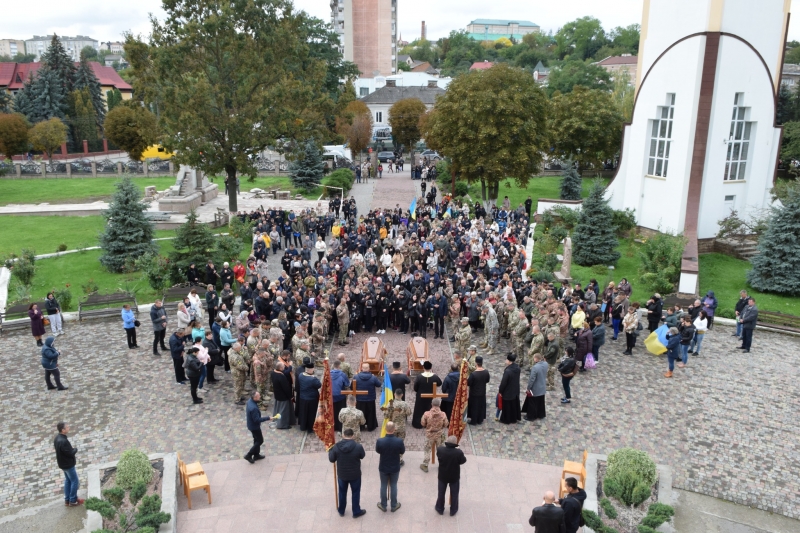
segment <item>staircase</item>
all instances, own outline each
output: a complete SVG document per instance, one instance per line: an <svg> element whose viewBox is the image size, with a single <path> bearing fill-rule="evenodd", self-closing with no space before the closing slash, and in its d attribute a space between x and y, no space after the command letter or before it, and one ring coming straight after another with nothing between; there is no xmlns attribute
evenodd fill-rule
<svg viewBox="0 0 800 533"><path fill-rule="evenodd" d="M179 196L184 197L193 192L193 188L190 182L190 173L185 173L180 186L180 192Z"/></svg>
<svg viewBox="0 0 800 533"><path fill-rule="evenodd" d="M738 246L736 251L738 256L742 259L750 261L754 256L758 255L757 242L751 241L746 241Z"/></svg>
<svg viewBox="0 0 800 533"><path fill-rule="evenodd" d="M757 247L757 240L750 238L744 240L725 238L723 239L716 239L714 247L714 251L720 253L738 258L744 260L750 260L759 253Z"/></svg>

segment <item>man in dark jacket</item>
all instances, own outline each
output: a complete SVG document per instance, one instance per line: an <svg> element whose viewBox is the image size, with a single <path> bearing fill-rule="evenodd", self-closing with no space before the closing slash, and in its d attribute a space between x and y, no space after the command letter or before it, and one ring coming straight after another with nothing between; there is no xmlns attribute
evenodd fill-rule
<svg viewBox="0 0 800 533"><path fill-rule="evenodd" d="M565 533L566 530L564 518L564 510L558 506L554 505L555 497L552 491L547 491L544 496L543 505L535 508L533 510L529 523L534 528L536 533Z"/></svg>
<svg viewBox="0 0 800 533"><path fill-rule="evenodd" d="M376 388L382 387L382 382L369 371L369 363L362 364L361 372L354 376L357 386L357 391L366 391L367 394L356 395L357 401L356 408L364 414L367 424L360 429L372 432L378 425L377 420L375 400L376 400Z"/></svg>
<svg viewBox="0 0 800 533"><path fill-rule="evenodd" d="M454 516L458 511L460 480L460 466L466 462L466 458L462 450L458 448L457 438L455 435L447 436L444 446L437 447L437 456L439 460L438 483L438 497L435 505L435 509L441 516L444 512L444 500L448 484L450 488L450 516Z"/></svg>
<svg viewBox="0 0 800 533"><path fill-rule="evenodd" d="M361 461L365 456L365 451L362 445L354 441L354 433L352 429L348 428L342 433L343 439L336 443L329 451L329 461L337 464L337 471L339 495L338 513L344 518L347 500L347 490L349 485L352 493L352 501L353 517L357 518L366 514L366 510L360 508L361 474Z"/></svg>
<svg viewBox="0 0 800 533"><path fill-rule="evenodd" d="M377 506L381 511L386 512L387 508L387 486L390 486L391 510L393 512L399 509L401 505L397 500L397 485L401 464L401 457L405 452L405 446L403 440L395 436L395 424L392 422L387 422L386 427L386 436L376 441L376 452L380 455L379 468L379 474L381 482L381 501Z"/></svg>
<svg viewBox="0 0 800 533"><path fill-rule="evenodd" d="M560 505L564 512L564 518L566 533L577 533L580 526L583 504L587 497L586 492L582 489L578 488L577 480L573 477L568 477L565 481L568 493L567 497L559 501Z"/></svg>
<svg viewBox="0 0 800 533"><path fill-rule="evenodd" d="M58 434L54 440L54 446L56 454L57 463L60 469L64 472L65 478L64 488L65 506L78 506L83 504L84 500L77 497L79 485L79 478L75 467L76 463L75 455L79 449L73 448L67 437L70 427L64 422L58 422L57 427Z"/></svg>
<svg viewBox="0 0 800 533"><path fill-rule="evenodd" d="M46 338L41 351L41 362L42 366L45 370L45 379L48 390L58 389L59 390L65 390L69 388L63 385L60 380L60 372L58 368L58 359L60 352L53 347L54 337L51 336ZM56 385L53 385L51 381L51 375L54 377Z"/></svg>
<svg viewBox="0 0 800 533"><path fill-rule="evenodd" d="M748 300L748 305L743 310L739 317L739 320L742 325L742 345L738 348L744 350L744 353L749 353L752 341L753 333L755 329L758 318L758 309L755 303L755 299L751 296Z"/></svg>
<svg viewBox="0 0 800 533"><path fill-rule="evenodd" d="M731 336L741 337L743 328L742 323L738 320L741 314L744 309L748 304L749 300L746 290L740 290L740 297L735 306L736 322L736 332Z"/></svg>
<svg viewBox="0 0 800 533"><path fill-rule="evenodd" d="M451 417L452 411L458 387L460 376L460 365L457 363L452 363L450 372L443 381L441 392L449 394L447 398L442 398L441 410L447 415L448 421Z"/></svg>
<svg viewBox="0 0 800 533"><path fill-rule="evenodd" d="M447 297L442 293L432 296L431 310L433 313L435 338L444 338L444 320L448 312L448 302Z"/></svg>
<svg viewBox="0 0 800 533"><path fill-rule="evenodd" d="M260 454L260 448L264 441L264 439L261 427L261 423L272 419L268 416L262 417L258 405L261 400L261 394L257 391L252 391L246 407L246 415L247 429L252 433L254 444L243 458L252 464L257 460L265 459L265 456Z"/></svg>
<svg viewBox="0 0 800 533"><path fill-rule="evenodd" d="M174 332L169 341L170 351L173 360L176 382L181 385L185 384L187 378L186 377L183 366L184 360L184 347L183 330L179 329Z"/></svg>
<svg viewBox="0 0 800 533"><path fill-rule="evenodd" d="M150 317L154 332L153 349L153 355L161 355L158 351L159 343L162 350L167 350L164 341L166 332L167 320L166 310L163 307L162 300L156 300L150 310Z"/></svg>

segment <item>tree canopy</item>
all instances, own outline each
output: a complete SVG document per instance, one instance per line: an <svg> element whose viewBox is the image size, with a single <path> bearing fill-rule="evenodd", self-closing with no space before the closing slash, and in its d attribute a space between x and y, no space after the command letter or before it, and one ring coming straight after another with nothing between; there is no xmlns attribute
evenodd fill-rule
<svg viewBox="0 0 800 533"><path fill-rule="evenodd" d="M28 132L29 126L23 115L18 114L2 113L0 116L0 153L7 158L17 154L27 152L28 148Z"/></svg>
<svg viewBox="0 0 800 533"><path fill-rule="evenodd" d="M142 195L140 189L131 181L130 177L126 176L117 182L116 189L108 209L102 213L107 222L105 228L99 239L103 253L99 260L110 272L121 272L128 264L149 253L153 254L157 252L157 248L152 240L154 236L154 225L145 215L149 205L142 201Z"/></svg>
<svg viewBox="0 0 800 533"><path fill-rule="evenodd" d="M400 144L404 146L413 153L413 148L421 138L420 125L420 119L427 109L424 103L417 98L406 98L398 101L390 107L388 114L388 121L392 129L392 135L395 141L395 145Z"/></svg>
<svg viewBox="0 0 800 533"><path fill-rule="evenodd" d="M530 75L519 69L500 64L486 70L470 72L453 80L444 95L439 98L436 105L423 122L423 135L428 145L452 159L452 169L460 178L481 183L483 201L489 203L496 201L500 181L512 178L524 188L530 177L540 170L544 152L549 149L547 130L547 100L544 93Z"/></svg>
<svg viewBox="0 0 800 533"><path fill-rule="evenodd" d="M63 144L67 142L67 126L59 119L54 117L36 124L30 129L28 137L35 150L39 150L47 153L51 163L53 153Z"/></svg>
<svg viewBox="0 0 800 533"><path fill-rule="evenodd" d="M586 62L577 60L571 60L551 69L547 79L547 92L551 96L557 92L565 93L569 93L577 86L608 91L614 88L610 82L610 75L603 67Z"/></svg>
<svg viewBox="0 0 800 533"><path fill-rule="evenodd" d="M144 151L149 145L154 144L157 138L157 125L155 115L148 110L140 106L134 104L130 105L118 105L108 112L105 121L105 130L107 138L112 142L127 152L132 160L140 160Z"/></svg>

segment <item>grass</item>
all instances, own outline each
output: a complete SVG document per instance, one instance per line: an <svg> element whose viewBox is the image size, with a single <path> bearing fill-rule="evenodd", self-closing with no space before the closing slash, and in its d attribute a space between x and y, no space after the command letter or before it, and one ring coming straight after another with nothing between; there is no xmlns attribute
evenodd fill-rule
<svg viewBox="0 0 800 533"><path fill-rule="evenodd" d="M547 198L558 199L560 196L560 176L543 176L539 177L534 177L530 179L526 188L521 188L516 185L513 180L508 180L500 183L498 191L498 200L497 204L501 205L505 196L508 196L512 207L515 208L522 203L530 196L533 202L532 208L532 212L536 212L539 198ZM481 197L481 193L480 182L470 185L469 194L474 201L479 201ZM582 184L582 197L588 197L593 182L593 178L584 178ZM604 178L604 183L607 184L609 180Z"/></svg>
<svg viewBox="0 0 800 533"><path fill-rule="evenodd" d="M0 205L17 204L48 203L58 204L71 203L85 203L108 200L114 192L118 177L102 178L18 179L0 179ZM253 188L269 189L278 186L283 190L290 190L293 196L302 192L292 186L290 178L286 176L259 176L252 182L246 177L240 177L240 190L243 194ZM159 190L163 190L175 184L175 177L140 177L132 178L134 183L143 191L145 186L154 185ZM320 186L303 195L310 199L318 199L322 190ZM210 177L211 181L217 183L224 192L224 183L221 177Z"/></svg>

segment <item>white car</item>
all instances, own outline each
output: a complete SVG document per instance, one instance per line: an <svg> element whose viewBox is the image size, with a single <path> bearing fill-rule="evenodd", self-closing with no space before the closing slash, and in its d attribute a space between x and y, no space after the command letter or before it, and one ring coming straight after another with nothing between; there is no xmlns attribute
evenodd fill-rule
<svg viewBox="0 0 800 533"><path fill-rule="evenodd" d="M441 157L439 153L433 150L426 150L421 153L420 157L425 158L427 157L428 160L437 160L441 159Z"/></svg>

